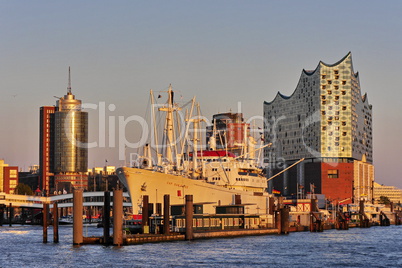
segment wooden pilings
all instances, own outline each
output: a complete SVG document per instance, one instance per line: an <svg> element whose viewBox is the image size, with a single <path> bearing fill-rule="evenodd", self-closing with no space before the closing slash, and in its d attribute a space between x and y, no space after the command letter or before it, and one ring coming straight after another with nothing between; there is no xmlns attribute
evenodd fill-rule
<svg viewBox="0 0 402 268"><path fill-rule="evenodd" d="M144 195L143 198L142 216L142 230L144 234L147 233L149 233L149 197L148 195Z"/></svg>
<svg viewBox="0 0 402 268"><path fill-rule="evenodd" d="M113 193L113 245L120 246L123 244L123 229L122 231L123 223L123 191L119 189L120 190L114 190Z"/></svg>
<svg viewBox="0 0 402 268"><path fill-rule="evenodd" d="M74 189L73 194L73 244L76 245L81 245L83 242L83 190L79 189Z"/></svg>
<svg viewBox="0 0 402 268"><path fill-rule="evenodd" d="M43 203L43 211L42 209L43 218L42 222L43 226L43 243L47 243L48 235L47 231L48 227L48 222L49 208L49 204L47 203Z"/></svg>
<svg viewBox="0 0 402 268"><path fill-rule="evenodd" d="M12 203L9 203L8 214L9 225L10 227L12 226L13 210Z"/></svg>
<svg viewBox="0 0 402 268"><path fill-rule="evenodd" d="M109 191L105 191L104 194L104 202L103 221L103 242L106 246L107 245L110 243L110 202L111 200Z"/></svg>
<svg viewBox="0 0 402 268"><path fill-rule="evenodd" d="M278 234L288 234L289 232L289 215L290 209L286 206L275 211L275 224L278 231Z"/></svg>
<svg viewBox="0 0 402 268"><path fill-rule="evenodd" d="M6 208L6 206L2 204L0 204L0 226L3 226L4 212L4 208Z"/></svg>
<svg viewBox="0 0 402 268"><path fill-rule="evenodd" d="M193 195L186 195L185 198L186 203L185 204L185 227L186 225L185 238L187 240L192 240L193 238Z"/></svg>
<svg viewBox="0 0 402 268"><path fill-rule="evenodd" d="M160 215L162 215L162 205L163 204L159 203L154 204L156 205L155 211L156 209L155 214L159 216Z"/></svg>
<svg viewBox="0 0 402 268"><path fill-rule="evenodd" d="M54 202L53 205L53 241L54 243L58 243L59 241L59 234L58 230L59 220L58 206L57 202Z"/></svg>
<svg viewBox="0 0 402 268"><path fill-rule="evenodd" d="M268 208L269 206L268 213L270 215L274 215L275 211L275 198L273 197L269 197L268 202Z"/></svg>
<svg viewBox="0 0 402 268"><path fill-rule="evenodd" d="M163 234L168 235L170 232L170 196L168 195L164 195L164 209L163 218L164 222L163 227Z"/></svg>

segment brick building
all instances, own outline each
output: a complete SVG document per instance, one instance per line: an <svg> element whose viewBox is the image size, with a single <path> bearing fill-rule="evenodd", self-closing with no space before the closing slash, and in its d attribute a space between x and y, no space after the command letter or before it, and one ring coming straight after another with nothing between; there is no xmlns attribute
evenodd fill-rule
<svg viewBox="0 0 402 268"><path fill-rule="evenodd" d="M7 194L14 194L15 192L15 190L18 184L18 167L16 166L4 166L3 169L3 192L5 192Z"/></svg>

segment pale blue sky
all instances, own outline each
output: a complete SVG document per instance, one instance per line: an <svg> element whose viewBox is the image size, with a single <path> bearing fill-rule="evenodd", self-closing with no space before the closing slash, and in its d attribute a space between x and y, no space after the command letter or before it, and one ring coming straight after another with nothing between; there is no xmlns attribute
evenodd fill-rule
<svg viewBox="0 0 402 268"><path fill-rule="evenodd" d="M377 182L402 187L402 181L398 171L400 166L402 107L400 78L402 57L402 1L141 1L0 1L0 112L1 132L0 155L7 163L27 169L29 165L38 164L39 130L39 106L56 104L54 96L62 96L66 93L68 65L72 68L72 92L84 102L114 104L117 110L106 114L115 117L145 114L149 89L164 90L171 83L187 100L196 95L206 116L211 117L214 113L237 109L237 104L240 100L245 117L262 115L263 101L271 101L279 91L288 96L294 91L302 69L315 69L320 60L330 64L335 63L352 50L355 71L359 71L362 93L368 92L369 102L373 105L374 155ZM105 158L113 165L120 165L116 148L90 149L89 166L102 166ZM97 111L90 111L90 141L98 140Z"/></svg>

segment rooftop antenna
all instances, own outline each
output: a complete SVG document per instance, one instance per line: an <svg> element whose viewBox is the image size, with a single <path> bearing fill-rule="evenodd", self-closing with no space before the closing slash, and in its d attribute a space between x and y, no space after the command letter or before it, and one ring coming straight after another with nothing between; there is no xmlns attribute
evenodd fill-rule
<svg viewBox="0 0 402 268"><path fill-rule="evenodd" d="M71 89L71 76L70 65L69 67L68 82L68 88L67 86L68 93L67 91L68 95L71 95L72 94Z"/></svg>

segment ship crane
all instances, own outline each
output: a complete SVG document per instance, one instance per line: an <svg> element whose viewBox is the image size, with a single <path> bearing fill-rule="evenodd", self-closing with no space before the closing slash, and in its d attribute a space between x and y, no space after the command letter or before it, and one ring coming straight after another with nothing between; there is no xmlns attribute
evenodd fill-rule
<svg viewBox="0 0 402 268"><path fill-rule="evenodd" d="M344 202L349 200L350 199L352 198L347 198L342 200L341 200L337 203L340 204Z"/></svg>
<svg viewBox="0 0 402 268"><path fill-rule="evenodd" d="M304 158L302 158L285 169L279 172L273 176L267 179L267 182L273 179L289 169L298 164L302 162L303 160L304 162Z"/></svg>

